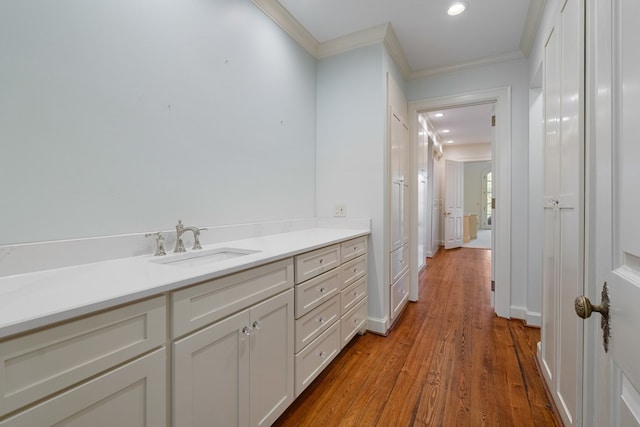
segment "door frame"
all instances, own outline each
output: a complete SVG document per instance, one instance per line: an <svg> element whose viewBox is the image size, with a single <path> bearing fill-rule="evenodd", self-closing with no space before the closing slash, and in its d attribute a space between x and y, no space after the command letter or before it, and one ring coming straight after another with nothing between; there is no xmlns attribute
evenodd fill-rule
<svg viewBox="0 0 640 427"><path fill-rule="evenodd" d="M425 111L466 106L485 103L495 103L495 114L497 118L495 128L495 139L492 145L492 158L494 175L496 204L495 215L495 244L493 250L492 262L495 267L495 312L499 317L510 318L511 304L511 290L510 286L511 270L511 110L511 86L414 101L408 103L411 142L410 149L412 159L417 159L418 114ZM410 300L418 300L418 282L417 271L411 270ZM410 247L417 247L417 220L411 220ZM410 210L417 213L417 191L412 191ZM417 176L417 161L411 161L409 172L413 176ZM416 266L417 258L411 261ZM418 251L412 251L416 255Z"/></svg>

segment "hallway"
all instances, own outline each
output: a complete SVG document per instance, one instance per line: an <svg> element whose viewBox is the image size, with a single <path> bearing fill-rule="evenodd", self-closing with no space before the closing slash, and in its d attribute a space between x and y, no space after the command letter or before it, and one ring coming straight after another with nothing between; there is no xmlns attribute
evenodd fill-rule
<svg viewBox="0 0 640 427"><path fill-rule="evenodd" d="M555 419L535 364L535 347L540 338L539 329L525 327L521 321L496 318L490 305L490 250L464 249L440 250L420 275L420 301L409 305L387 338L368 333L354 340L276 422L278 426L406 426L414 425L445 426L549 426L562 425Z"/></svg>

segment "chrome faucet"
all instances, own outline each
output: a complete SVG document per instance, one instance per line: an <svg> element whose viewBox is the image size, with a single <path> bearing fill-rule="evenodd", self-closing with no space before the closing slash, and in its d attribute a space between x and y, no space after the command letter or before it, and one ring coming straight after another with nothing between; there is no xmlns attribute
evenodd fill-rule
<svg viewBox="0 0 640 427"><path fill-rule="evenodd" d="M199 239L200 235L200 231L207 230L207 228L200 228L193 226L188 226L186 227L183 225L181 220L178 220L178 224L176 226L176 245L174 251L176 253L186 252L183 241L182 240L182 236L185 231L191 231L194 236L194 245L192 249L196 250L202 248Z"/></svg>

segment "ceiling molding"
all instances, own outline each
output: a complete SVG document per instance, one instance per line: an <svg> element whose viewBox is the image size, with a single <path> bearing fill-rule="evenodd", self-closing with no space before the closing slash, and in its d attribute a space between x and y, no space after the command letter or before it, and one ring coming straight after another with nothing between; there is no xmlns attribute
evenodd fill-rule
<svg viewBox="0 0 640 427"><path fill-rule="evenodd" d="M277 0L252 0L254 4L277 24L314 57L318 58L319 43L316 40L287 10L283 8Z"/></svg>
<svg viewBox="0 0 640 427"><path fill-rule="evenodd" d="M474 60L456 64L440 67L431 68L412 72L408 78L411 80L443 74L465 70L481 66L489 65L514 60L524 58L523 53L519 50L507 53L479 58Z"/></svg>
<svg viewBox="0 0 640 427"><path fill-rule="evenodd" d="M406 80L411 75L412 71L405 54L390 22L387 26L387 28L384 39L385 46L392 57L396 65L400 70Z"/></svg>
<svg viewBox="0 0 640 427"><path fill-rule="evenodd" d="M358 48L381 42L385 45L394 61L406 80L412 80L442 74L465 70L480 66L495 64L525 57L524 52L529 53L547 0L531 0L526 22L520 44L522 50L477 59L462 63L414 71L410 66L403 50L390 23L384 24L357 32L346 36L320 43L276 0L252 0L254 4L276 23L316 59L324 58Z"/></svg>
<svg viewBox="0 0 640 427"><path fill-rule="evenodd" d="M522 33L519 48L527 58L528 57L534 43L536 34L547 2L547 0L530 0L526 21Z"/></svg>
<svg viewBox="0 0 640 427"><path fill-rule="evenodd" d="M383 41L387 32L387 28L390 24L384 24L360 31L322 43L320 43L318 51L318 58L323 58L342 53L351 50L366 46Z"/></svg>

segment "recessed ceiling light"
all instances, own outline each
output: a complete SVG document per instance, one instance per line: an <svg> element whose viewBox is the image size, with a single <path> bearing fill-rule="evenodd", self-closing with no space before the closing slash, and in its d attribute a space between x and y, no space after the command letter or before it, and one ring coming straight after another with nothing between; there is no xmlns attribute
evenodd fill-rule
<svg viewBox="0 0 640 427"><path fill-rule="evenodd" d="M441 113L437 113L434 115L436 118L440 118L444 116L444 113L443 113L439 112Z"/></svg>
<svg viewBox="0 0 640 427"><path fill-rule="evenodd" d="M468 3L464 1L455 1L457 2L453 2L449 8L447 13L451 16L455 16L460 14L465 11L468 6Z"/></svg>
<svg viewBox="0 0 640 427"><path fill-rule="evenodd" d="M451 131L449 129L445 129L440 132L444 133L448 133Z"/></svg>
<svg viewBox="0 0 640 427"><path fill-rule="evenodd" d="M454 142L453 140L448 140L447 143L450 144Z"/></svg>

